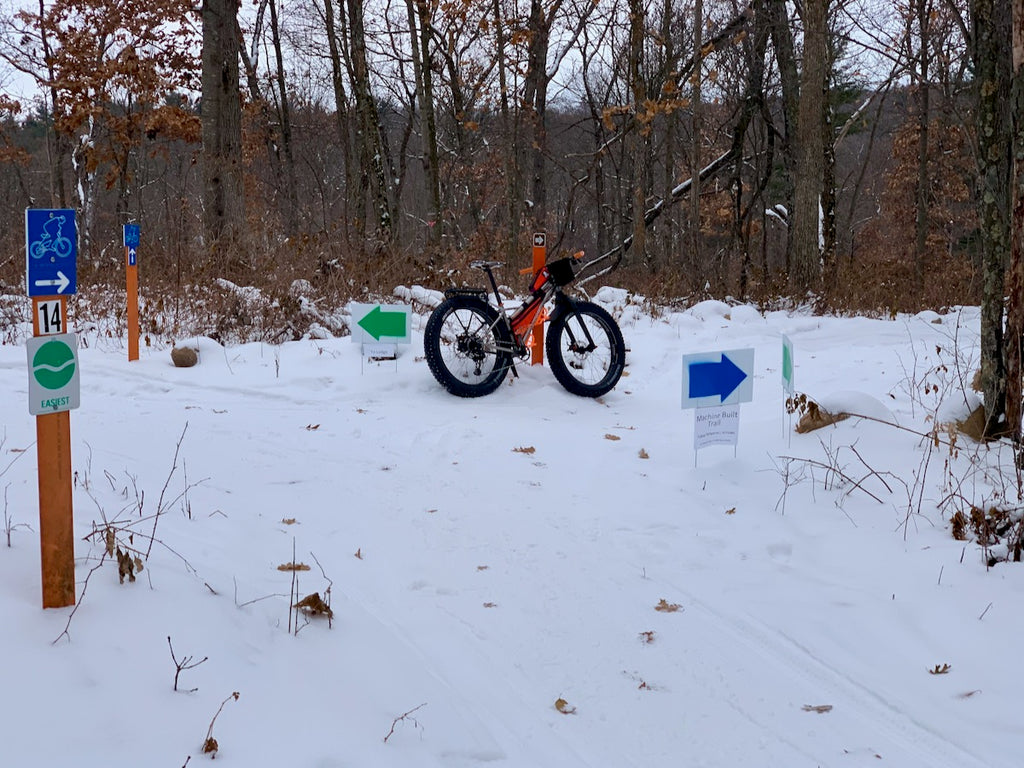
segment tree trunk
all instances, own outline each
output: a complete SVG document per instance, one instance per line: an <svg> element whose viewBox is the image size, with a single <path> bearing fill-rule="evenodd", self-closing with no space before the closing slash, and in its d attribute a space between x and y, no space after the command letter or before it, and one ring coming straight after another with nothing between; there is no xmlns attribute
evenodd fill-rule
<svg viewBox="0 0 1024 768"><path fill-rule="evenodd" d="M1005 413L1008 427L1017 443L1022 442L1022 408L1024 397L1022 390L1022 346L1024 342L1024 0L1013 0L1012 19L1012 76L1011 85L1013 125L1012 144L1015 161L1013 171L1013 218L1009 282L1009 302L1007 318L1006 370L1007 378Z"/></svg>
<svg viewBox="0 0 1024 768"><path fill-rule="evenodd" d="M772 164L772 143L768 146L769 152L761 186L752 190L750 204L744 207L744 171L745 162L743 150L748 131L755 115L765 110L764 95L765 60L769 35L769 26L761 0L756 0L754 7L754 20L752 34L743 40L747 74L747 81L740 114L733 129L732 140L732 151L735 157L734 166L730 181L730 188L734 194L733 225L732 235L734 248L742 253L739 286L739 297L747 297L752 261L750 250L749 223L751 207L762 191ZM774 134L769 132L769 142Z"/></svg>
<svg viewBox="0 0 1024 768"><path fill-rule="evenodd" d="M980 185L979 195L983 272L983 292L981 312L981 383L985 402L986 420L985 435L994 436L1003 430L1006 404L1006 377L1003 328L1006 265L1010 250L1010 134L1009 87L1011 51L1010 0L973 0L971 7L975 30L973 53L978 93L978 116L977 125Z"/></svg>
<svg viewBox="0 0 1024 768"><path fill-rule="evenodd" d="M547 230L547 192L545 175L547 146L546 117L548 78L546 68L550 37L550 23L560 2L555 4L550 16L545 14L542 0L531 0L528 24L529 40L527 72L525 77L523 103L530 110L532 134L529 165L532 176L531 194L532 198L532 217L535 229Z"/></svg>
<svg viewBox="0 0 1024 768"><path fill-rule="evenodd" d="M376 221L376 236L383 243L389 243L392 239L394 219L386 170L389 164L383 138L377 106L371 89L364 19L364 4L362 0L347 0L353 87L355 97L359 138L359 197L358 216L360 222L364 221L366 203L372 200Z"/></svg>
<svg viewBox="0 0 1024 768"><path fill-rule="evenodd" d="M328 47L331 64L332 86L335 102L335 124L340 145L346 183L346 189L343 198L343 219L346 225L342 227L342 236L349 244L349 202L352 190L355 186L354 179L352 154L348 115L349 103L344 84L340 42L344 39L344 35L339 39L334 10L334 0L324 0L324 17ZM339 12L344 16L344 9L339 0Z"/></svg>
<svg viewBox="0 0 1024 768"><path fill-rule="evenodd" d="M918 116L918 155L916 201L914 263L914 272L916 287L919 293L924 282L923 261L926 252L928 232L928 193L930 188L928 154L930 110L930 85L928 77L930 34L929 35L931 7L928 0L916 0L919 35L917 98Z"/></svg>
<svg viewBox="0 0 1024 768"><path fill-rule="evenodd" d="M46 11L43 0L39 0L39 27L44 57L46 63L49 85L50 104L52 111L51 117L53 122L53 145L49 152L51 187L50 191L51 205L58 208L66 208L68 200L64 176L64 162L70 155L70 148L68 140L58 123L62 111L58 90L54 84L56 80L46 23Z"/></svg>
<svg viewBox="0 0 1024 768"><path fill-rule="evenodd" d="M644 219L646 194L645 189L645 151L646 139L650 129L650 123L643 119L635 130L630 133L628 139L632 170L631 206L632 218L632 246L634 254L646 262L646 230ZM629 85L632 97L634 113L639 117L645 108L646 92L641 70L644 43L646 15L643 0L629 0Z"/></svg>
<svg viewBox="0 0 1024 768"><path fill-rule="evenodd" d="M431 27L431 5L425 0L407 0L407 11L409 22L414 74L421 121L421 156L427 195L431 208L428 214L428 240L436 247L441 241L443 229L439 159L433 89L433 74L430 49Z"/></svg>
<svg viewBox="0 0 1024 768"><path fill-rule="evenodd" d="M663 199L669 198L676 183L676 151L679 121L675 109L665 114L665 123L663 177L661 195ZM664 58L666 63L678 61L672 27L673 17L673 0L663 0L662 11L662 24L660 32L664 47ZM672 217L661 225L661 246L664 266L674 269L677 263L676 227ZM678 97L678 91L672 91L671 95Z"/></svg>
<svg viewBox="0 0 1024 768"><path fill-rule="evenodd" d="M276 71L275 83L277 87L280 145L280 149L283 160L283 173L282 182L284 187L285 209L284 221L286 234L293 235L298 231L298 209L297 180L294 160L289 97L285 77L284 56L281 43L281 37L277 11L277 0L269 0L272 41L275 55Z"/></svg>
<svg viewBox="0 0 1024 768"><path fill-rule="evenodd" d="M784 0L766 0L765 7L770 20L771 38L779 70L783 100L783 114L784 126L781 149L784 171L781 187L782 203L787 211L787 223L786 270L789 271L792 260L793 236L792 216L794 205L794 182L796 171L796 146L797 112L800 99L800 82L795 58L793 36Z"/></svg>
<svg viewBox="0 0 1024 768"><path fill-rule="evenodd" d="M203 223L207 246L237 239L244 225L244 207L241 140L241 112L239 82L239 39L237 35L237 0L203 0L202 90L203 194Z"/></svg>
<svg viewBox="0 0 1024 768"><path fill-rule="evenodd" d="M694 269L692 273L702 278L707 278L707 267L702 256L702 238L700 210L700 172L702 164L701 152L702 122L702 91L701 87L703 71L703 34L704 16L702 0L695 0L693 25L694 69L692 80L692 140L690 161L692 170L689 203L689 242L691 263ZM701 278L700 285L702 290L706 280Z"/></svg>
<svg viewBox="0 0 1024 768"><path fill-rule="evenodd" d="M818 287L821 270L820 214L823 183L824 150L823 145L823 124L826 105L824 87L827 69L826 26L828 0L808 0L804 4L804 54L797 119L797 147L794 198L794 208L790 216L792 235L792 256L789 278L790 289L798 296Z"/></svg>
<svg viewBox="0 0 1024 768"><path fill-rule="evenodd" d="M822 74L822 115L821 128L823 159L822 191L821 202L821 256L820 260L822 275L835 275L838 236L836 218L837 200L836 177L835 133L833 104L830 94L833 73L837 56L836 48L838 44L831 37L828 22L828 11L826 7L825 30L826 37L825 46L826 56Z"/></svg>
<svg viewBox="0 0 1024 768"><path fill-rule="evenodd" d="M508 236L505 243L507 261L514 263L517 254L521 223L520 214L522 207L522 190L521 177L516 150L518 134L518 120L510 108L506 46L504 31L505 20L502 13L501 0L494 0L493 7L498 62L497 66L499 86L499 107L504 134L504 140L502 150L502 163L504 174L506 213L508 220Z"/></svg>

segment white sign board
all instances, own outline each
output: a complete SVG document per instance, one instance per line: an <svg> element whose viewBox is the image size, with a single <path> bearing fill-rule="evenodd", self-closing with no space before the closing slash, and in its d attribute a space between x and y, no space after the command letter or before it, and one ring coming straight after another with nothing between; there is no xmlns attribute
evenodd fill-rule
<svg viewBox="0 0 1024 768"><path fill-rule="evenodd" d="M350 328L353 341L362 344L374 344L380 342L394 344L402 343L408 345L411 341L411 308L407 305L389 305L352 303L350 307L352 320Z"/></svg>
<svg viewBox="0 0 1024 768"><path fill-rule="evenodd" d="M738 442L739 421L740 405L732 405L707 407L695 409L694 434L694 450L696 451L711 445L728 445L737 446Z"/></svg>
<svg viewBox="0 0 1024 768"><path fill-rule="evenodd" d="M39 335L46 336L63 334L65 330L65 319L62 312L63 302L58 299L46 301L38 301L36 305Z"/></svg>
<svg viewBox="0 0 1024 768"><path fill-rule="evenodd" d="M77 356L77 339L74 333L58 335L42 336L29 338L26 343L29 374L29 410L31 415L42 415L71 410L80 407L79 367Z"/></svg>
<svg viewBox="0 0 1024 768"><path fill-rule="evenodd" d="M364 357L371 361L395 360L397 357L397 344L371 343L365 343L362 348Z"/></svg>
<svg viewBox="0 0 1024 768"><path fill-rule="evenodd" d="M682 408L700 408L748 402L753 399L754 348L692 354L683 356L682 397Z"/></svg>

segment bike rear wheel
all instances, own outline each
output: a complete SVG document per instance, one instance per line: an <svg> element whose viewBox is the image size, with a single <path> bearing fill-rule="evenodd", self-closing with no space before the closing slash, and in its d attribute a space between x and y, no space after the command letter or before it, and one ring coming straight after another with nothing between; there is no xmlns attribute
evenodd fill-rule
<svg viewBox="0 0 1024 768"><path fill-rule="evenodd" d="M546 340L546 351L552 373L561 385L572 394L587 397L598 397L607 393L618 383L625 365L625 345L620 329L610 314L598 305L588 302L577 302L572 308L551 321Z"/></svg>
<svg viewBox="0 0 1024 768"><path fill-rule="evenodd" d="M439 384L452 394L461 397L479 397L493 392L503 381L512 362L509 350L512 344L510 333L494 308L484 300L474 296L456 295L447 299L433 311L426 325L424 335L424 351L430 370Z"/></svg>

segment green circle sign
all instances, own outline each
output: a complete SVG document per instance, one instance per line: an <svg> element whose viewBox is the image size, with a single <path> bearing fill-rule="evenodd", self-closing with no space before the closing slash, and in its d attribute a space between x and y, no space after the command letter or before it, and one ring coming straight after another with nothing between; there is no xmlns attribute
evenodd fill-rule
<svg viewBox="0 0 1024 768"><path fill-rule="evenodd" d="M71 348L64 342L57 340L51 340L39 347L32 360L32 373L35 379L42 387L52 390L57 390L63 388L72 380L75 370L75 356Z"/></svg>

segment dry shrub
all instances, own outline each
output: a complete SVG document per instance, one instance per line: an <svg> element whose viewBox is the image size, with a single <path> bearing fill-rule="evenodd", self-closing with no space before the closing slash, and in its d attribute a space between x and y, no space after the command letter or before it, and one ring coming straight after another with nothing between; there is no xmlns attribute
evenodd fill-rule
<svg viewBox="0 0 1024 768"><path fill-rule="evenodd" d="M803 393L798 393L786 400L786 412L792 414L796 413L801 416L795 429L798 433L810 432L846 419L850 414L841 412L835 414L831 413L809 398Z"/></svg>
<svg viewBox="0 0 1024 768"><path fill-rule="evenodd" d="M318 592L314 592L295 603L293 607L300 610L307 615L316 616L322 615L328 617L329 619L333 618L333 612L329 605L323 599Z"/></svg>
<svg viewBox="0 0 1024 768"><path fill-rule="evenodd" d="M972 533L976 543L984 549L986 562L990 567L1000 562L1010 561L1019 562L1024 548L1024 511L1020 508L1007 509L995 506L985 509L972 505L967 513L958 509L951 517L951 534L954 539L960 541L969 540L968 532Z"/></svg>
<svg viewBox="0 0 1024 768"><path fill-rule="evenodd" d="M806 409L799 420L795 429L798 433L805 433L813 431L849 418L849 414L841 412L836 414L831 413L822 408L816 403L808 400Z"/></svg>
<svg viewBox="0 0 1024 768"><path fill-rule="evenodd" d="M917 289L914 265L909 255L891 252L884 254L865 254L837 269L823 293L823 307L833 311L854 312L880 312L891 316L897 313L914 313L927 309L941 311L947 308L979 300L977 293L980 282L971 264L965 258L946 255L928 255L922 264L923 283Z"/></svg>

